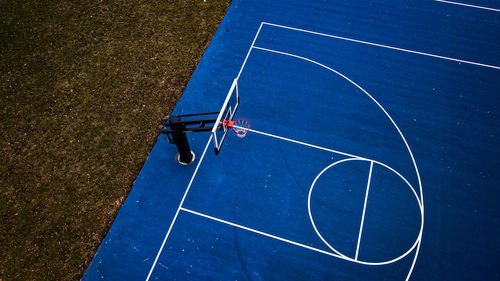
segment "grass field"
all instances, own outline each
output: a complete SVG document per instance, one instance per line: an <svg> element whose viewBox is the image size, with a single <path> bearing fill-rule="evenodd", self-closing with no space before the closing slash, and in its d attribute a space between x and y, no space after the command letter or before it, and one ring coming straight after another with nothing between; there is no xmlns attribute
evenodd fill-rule
<svg viewBox="0 0 500 281"><path fill-rule="evenodd" d="M159 133L162 122L172 110L227 9L229 1L141 1L137 0L121 1L0 1L0 99L1 103L0 160L0 280L76 280L80 279L121 206Z"/></svg>

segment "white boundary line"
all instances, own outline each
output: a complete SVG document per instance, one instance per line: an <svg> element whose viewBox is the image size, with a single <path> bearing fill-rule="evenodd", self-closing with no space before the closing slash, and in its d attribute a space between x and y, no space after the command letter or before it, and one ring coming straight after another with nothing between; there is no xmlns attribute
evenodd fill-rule
<svg viewBox="0 0 500 281"><path fill-rule="evenodd" d="M148 281L155 267L160 255L161 255L163 248L167 240L180 211L182 207L182 205L188 193L194 179L201 164L212 139L212 135L210 135L210 137L207 143L194 172L192 176L184 194L177 210L168 230L166 234L152 266L147 276L146 281Z"/></svg>
<svg viewBox="0 0 500 281"><path fill-rule="evenodd" d="M264 23L265 22L261 22L261 23L252 43L248 51L244 61L236 78L236 80L238 80L243 70L248 58L253 47Z"/></svg>
<svg viewBox="0 0 500 281"><path fill-rule="evenodd" d="M474 5L461 3L457 2L448 1L442 0L435 0L433 1L439 2L451 4L458 5L462 6L475 8L487 10L491 11L500 12L500 9L496 9L487 7Z"/></svg>
<svg viewBox="0 0 500 281"><path fill-rule="evenodd" d="M336 73L350 82L360 89L372 99L384 112L396 128L406 145L411 157L416 170L418 180L420 189L420 198L422 207L421 211L422 217L422 224L420 233L417 239L415 256L413 260L412 265L406 279L409 280L418 256L422 238L423 220L423 195L421 181L417 166L415 160L406 140L396 124L382 106L370 95L362 88L351 80L338 72L324 65L309 59L295 55L259 47L254 47L254 44L259 34L263 24L289 29L330 37L344 40L387 48L402 51L424 55L482 66L499 69L500 67L482 64L445 57L423 53L384 45L325 34L268 23L262 22L242 65L236 80L240 77L244 67L252 49L255 48L298 58L315 63ZM198 164L193 174L172 222L160 248L154 262L146 279L148 281L153 271L165 244L176 220L180 211L181 210L230 225L244 229L285 242L342 259L357 262L363 264L370 265L369 263L361 262L342 256L338 256L334 254L289 240L232 223L190 210L181 207L185 199L200 165L206 153L208 147L212 139L211 135ZM265 133L252 130L254 132L309 146L360 159L371 161L373 166L373 160L341 152L332 150L309 144Z"/></svg>
<svg viewBox="0 0 500 281"><path fill-rule="evenodd" d="M255 133L275 138L294 143L299 144L310 147L326 151L346 156L354 158L359 159L370 161L374 160L346 153L331 149L326 148L295 140L275 135L252 129L249 129L249 131Z"/></svg>
<svg viewBox="0 0 500 281"><path fill-rule="evenodd" d="M196 215L228 225L245 230L258 234L284 242L298 246L304 248L321 253L334 257L342 259L345 259L345 257L329 252L309 246L293 241L280 237L270 234L257 230L247 227L234 223L217 218L204 214L185 208L181 208L181 210L188 212L192 214Z"/></svg>
<svg viewBox="0 0 500 281"><path fill-rule="evenodd" d="M302 29L281 25L270 23L264 22L263 24L280 28L286 29L323 36L342 40L364 44L374 46L395 50L410 53L422 55L431 57L463 63L479 66L500 70L500 66L496 66L487 64L480 63L459 59L443 56L417 51L386 45L365 41L338 36L323 33Z"/></svg>
<svg viewBox="0 0 500 281"><path fill-rule="evenodd" d="M371 178L373 167L373 161L370 162L370 167L368 179L367 184L365 197L364 204L361 221L358 239L355 256L355 260L358 260L358 256L360 243L361 239L364 221L366 208L369 191L370 186Z"/></svg>
<svg viewBox="0 0 500 281"><path fill-rule="evenodd" d="M164 239L151 268L146 279L148 281L153 271L165 244L171 231L176 220L180 210L190 188L195 176L196 176L199 167L204 157L208 147L211 141L213 136L211 134L209 139L201 157L193 174L177 210L170 226ZM248 58L262 27L263 23L261 23L258 30L248 51L244 61L241 67L238 75L236 79L237 81L242 72Z"/></svg>

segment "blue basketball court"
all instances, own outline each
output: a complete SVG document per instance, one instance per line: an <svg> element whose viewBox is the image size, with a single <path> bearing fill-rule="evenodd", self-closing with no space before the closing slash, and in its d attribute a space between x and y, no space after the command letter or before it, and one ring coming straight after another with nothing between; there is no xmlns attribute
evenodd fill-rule
<svg viewBox="0 0 500 281"><path fill-rule="evenodd" d="M176 159L177 149L161 134L120 212L82 280L500 280L500 216L498 182L499 144L500 42L500 3L496 1L302 1L256 1L234 0L172 115L220 110L237 93L239 100L233 119L244 118L250 122L250 128L243 139L229 130L223 142L215 132L188 133L188 140L196 158L191 165L180 165Z"/></svg>

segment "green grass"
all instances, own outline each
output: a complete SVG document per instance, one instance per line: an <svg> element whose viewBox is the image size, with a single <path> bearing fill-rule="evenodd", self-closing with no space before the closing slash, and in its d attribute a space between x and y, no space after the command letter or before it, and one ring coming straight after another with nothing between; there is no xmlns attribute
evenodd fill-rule
<svg viewBox="0 0 500 281"><path fill-rule="evenodd" d="M228 7L229 1L140 1L136 0L122 1L8 1L0 0L0 150L0 280L79 280L112 223L157 137L163 120L167 117L180 97L190 77Z"/></svg>

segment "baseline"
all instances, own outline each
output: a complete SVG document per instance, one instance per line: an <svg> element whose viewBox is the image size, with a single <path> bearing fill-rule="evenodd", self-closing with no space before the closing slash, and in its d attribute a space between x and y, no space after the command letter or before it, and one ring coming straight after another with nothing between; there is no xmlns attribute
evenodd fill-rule
<svg viewBox="0 0 500 281"><path fill-rule="evenodd" d="M155 267L160 255L161 255L162 251L171 231L181 209L185 199L191 186L193 181L202 162L208 147L209 146L213 136L211 134L208 140L202 155L191 178L177 210L172 221L158 252L155 259L153 264L147 276L146 281L148 281ZM262 27L263 23L261 23L257 32L249 49L247 53L244 61L240 69L236 80L239 78L242 72L256 40L259 34Z"/></svg>
<svg viewBox="0 0 500 281"><path fill-rule="evenodd" d="M185 199L189 191L193 181L201 164L203 160L207 150L210 144L212 139L212 135L210 135L209 139L202 154L194 172L192 176L184 194L177 210L172 221L166 234L152 266L147 276L146 281L148 281L154 269L161 254L165 244L174 225L181 209Z"/></svg>
<svg viewBox="0 0 500 281"><path fill-rule="evenodd" d="M243 63L236 78L236 80L238 80L244 68L250 54L252 49L253 48L259 34L264 23L262 21L257 32L247 53Z"/></svg>

